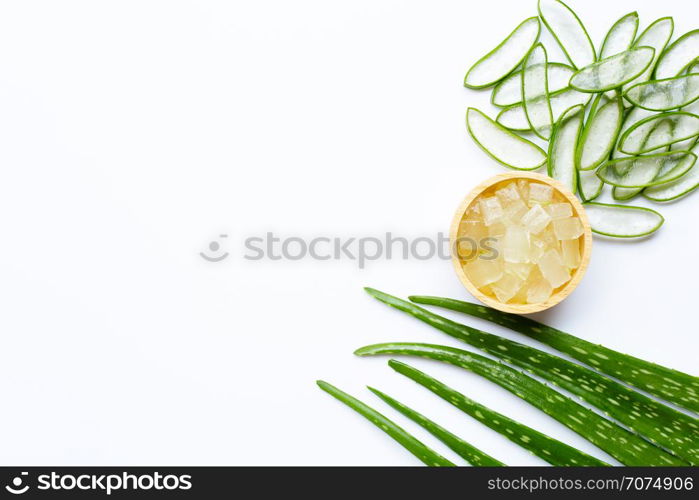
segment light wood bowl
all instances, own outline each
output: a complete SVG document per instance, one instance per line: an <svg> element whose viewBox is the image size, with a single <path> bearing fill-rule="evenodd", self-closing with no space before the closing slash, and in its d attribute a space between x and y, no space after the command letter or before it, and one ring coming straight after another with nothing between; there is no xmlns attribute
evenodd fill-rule
<svg viewBox="0 0 699 500"><path fill-rule="evenodd" d="M547 176L531 172L501 173L480 184L469 193L463 201L456 212L450 230L450 247L452 251L452 262L459 280L476 299L490 307L505 312L519 314L529 314L539 312L550 308L556 305L566 298L578 285L586 272L590 259L592 243L592 234L590 225L583 206L575 196L560 182ZM463 270L456 248L460 223L465 213L474 201L478 197L485 191L497 184L517 179L525 179L534 180L551 186L571 204L575 215L580 218L584 230L581 248L581 262L568 283L558 290L556 290L548 300L539 304L506 304L482 292L471 283Z"/></svg>

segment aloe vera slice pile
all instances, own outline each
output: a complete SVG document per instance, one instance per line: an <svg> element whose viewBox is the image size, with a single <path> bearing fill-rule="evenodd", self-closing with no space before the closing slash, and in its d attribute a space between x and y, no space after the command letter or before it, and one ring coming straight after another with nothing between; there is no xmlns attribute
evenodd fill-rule
<svg viewBox="0 0 699 500"><path fill-rule="evenodd" d="M673 39L674 23L672 16L656 19L639 33L639 14L631 11L612 23L597 51L583 22L571 7L561 0L538 0L538 18L528 18L505 38L503 42L477 61L467 72L466 87L492 90L491 103L500 110L492 113L468 108L472 119L476 110L480 115L477 120L467 119L469 133L486 153L506 167L535 171L545 165L548 175L560 180L585 203L593 202L605 192L604 185L610 185L613 199L624 202L640 195L651 202L666 202L684 197L696 189L696 171L688 158L669 175L664 172L668 159L661 161L657 155L691 151L699 137L699 28ZM633 207L625 204L605 204L604 216L614 216L604 222L594 216L593 229L596 234L622 238L640 238L653 233L662 226L663 217L654 217L655 224L637 224L640 217L647 222L651 219ZM546 46L537 38L542 24L562 51L565 60L552 61ZM493 122L499 126L498 130L513 134L506 140L503 136L492 144L478 139L494 130ZM653 179L636 182L641 173ZM520 40L518 48L513 46L514 39ZM655 160L646 159L647 155L656 155ZM539 166L542 150L545 157ZM517 157L519 148L525 152ZM487 78L478 76L487 72Z"/></svg>

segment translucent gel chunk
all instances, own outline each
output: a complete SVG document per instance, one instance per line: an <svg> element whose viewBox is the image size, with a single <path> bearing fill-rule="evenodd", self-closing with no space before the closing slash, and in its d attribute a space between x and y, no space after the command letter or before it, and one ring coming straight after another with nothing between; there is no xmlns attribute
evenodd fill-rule
<svg viewBox="0 0 699 500"><path fill-rule="evenodd" d="M503 243L504 258L506 262L517 263L526 263L529 259L529 236L526 230L519 226L508 226L506 230Z"/></svg>
<svg viewBox="0 0 699 500"><path fill-rule="evenodd" d="M551 218L547 212L541 206L537 204L527 211L527 213L523 215L521 221L523 226L532 234L538 234L548 225L551 220Z"/></svg>
<svg viewBox="0 0 699 500"><path fill-rule="evenodd" d="M512 274L504 273L500 279L490 285L493 292L499 301L505 303L507 302L515 296L522 286L523 280Z"/></svg>
<svg viewBox="0 0 699 500"><path fill-rule="evenodd" d="M504 216L505 220L510 224L519 222L528 210L528 206L521 200L516 200L503 206Z"/></svg>
<svg viewBox="0 0 699 500"><path fill-rule="evenodd" d="M577 269L579 266L581 261L579 239L572 239L570 240L565 240L561 242L561 247L562 259L565 266L569 269Z"/></svg>
<svg viewBox="0 0 699 500"><path fill-rule="evenodd" d="M565 266L559 253L553 249L549 249L538 262L538 266L543 276L554 289L559 287L570 280L570 276L568 270Z"/></svg>
<svg viewBox="0 0 699 500"><path fill-rule="evenodd" d="M520 201L521 201L521 197L517 188L516 183L512 182L501 188L496 191L496 195L500 201L503 206Z"/></svg>
<svg viewBox="0 0 699 500"><path fill-rule="evenodd" d="M525 179L518 179L517 178L516 183L520 196L522 200L528 200L529 198L529 181Z"/></svg>
<svg viewBox="0 0 699 500"><path fill-rule="evenodd" d="M552 219L559 219L563 218L572 217L573 213L572 206L568 203L553 203L547 206L546 205L546 210L551 218Z"/></svg>
<svg viewBox="0 0 699 500"><path fill-rule="evenodd" d="M498 260L488 260L481 258L477 258L464 265L464 271L467 276L474 286L480 289L482 287L498 281L503 275L502 263Z"/></svg>
<svg viewBox="0 0 699 500"><path fill-rule="evenodd" d="M553 288L547 280L542 277L527 286L527 292L526 301L530 304L539 304L544 302L550 298L553 292Z"/></svg>
<svg viewBox="0 0 699 500"><path fill-rule="evenodd" d="M488 236L497 238L501 238L505 235L506 227L504 223L499 222L487 227Z"/></svg>
<svg viewBox="0 0 699 500"><path fill-rule="evenodd" d="M547 204L551 202L553 195L553 188L547 185L536 183L531 183L529 187L529 201L531 206L534 203L543 204Z"/></svg>
<svg viewBox="0 0 699 500"><path fill-rule="evenodd" d="M480 221L462 220L459 226L459 238L469 238L477 241L488 236L488 231L485 225Z"/></svg>
<svg viewBox="0 0 699 500"><path fill-rule="evenodd" d="M530 263L512 263L506 262L504 268L505 273L511 274L517 277L522 280L527 280L531 272L534 265Z"/></svg>
<svg viewBox="0 0 699 500"><path fill-rule="evenodd" d="M486 226L489 226L502 220L504 213L500 202L498 198L494 196L482 198L480 201L480 211Z"/></svg>
<svg viewBox="0 0 699 500"><path fill-rule="evenodd" d="M553 221L553 227L556 237L560 240L568 240L577 238L583 234L583 227L579 219L574 217L567 217L569 218L558 219Z"/></svg>

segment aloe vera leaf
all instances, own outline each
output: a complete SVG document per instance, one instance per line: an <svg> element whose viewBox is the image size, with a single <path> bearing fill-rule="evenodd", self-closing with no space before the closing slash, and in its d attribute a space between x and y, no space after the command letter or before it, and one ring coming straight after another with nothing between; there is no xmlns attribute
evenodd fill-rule
<svg viewBox="0 0 699 500"><path fill-rule="evenodd" d="M576 153L576 165L579 170L593 170L607 160L616 143L623 121L623 106L621 98L617 98L604 104L591 115L584 127Z"/></svg>
<svg viewBox="0 0 699 500"><path fill-rule="evenodd" d="M655 71L655 79L663 79L678 76L684 68L693 63L699 55L699 29L695 29L683 35L666 48L664 52L658 61Z"/></svg>
<svg viewBox="0 0 699 500"><path fill-rule="evenodd" d="M505 107L522 103L522 70L513 73L497 84L492 93L491 98L491 103L496 106L501 107ZM570 66L565 64L553 62L547 64L547 77L550 94L552 93L566 89L571 76L576 71ZM536 68L531 69L536 70Z"/></svg>
<svg viewBox="0 0 699 500"><path fill-rule="evenodd" d="M372 387L367 388L390 406L424 428L470 464L477 466L504 466L505 464L490 456L480 450L421 414L404 405L386 394Z"/></svg>
<svg viewBox="0 0 699 500"><path fill-rule="evenodd" d="M656 51L654 57L650 64L642 74L624 86L624 90L638 83L644 82L650 79L657 64L658 60L662 54L674 31L674 20L670 17L664 17L656 20L647 27L634 43L632 47L638 47L645 46L653 48Z"/></svg>
<svg viewBox="0 0 699 500"><path fill-rule="evenodd" d="M612 199L620 201L626 201L632 199L643 191L643 188L629 188L617 186L613 186L612 191Z"/></svg>
<svg viewBox="0 0 699 500"><path fill-rule="evenodd" d="M436 306L486 320L522 334L570 356L600 371L654 395L693 411L699 411L699 378L694 376L634 357L585 340L527 317L506 313L481 305L448 298L425 296L409 296L410 300L416 303Z"/></svg>
<svg viewBox="0 0 699 500"><path fill-rule="evenodd" d="M317 384L320 388L364 417L377 427L387 434L407 450L424 463L429 466L455 466L455 464L425 445L391 420L386 417L361 401L322 380L318 380Z"/></svg>
<svg viewBox="0 0 699 500"><path fill-rule="evenodd" d="M548 88L547 65L548 56L542 44L537 43L532 49L525 59L524 64L523 76L521 80L522 86L522 100L527 121L534 133L544 140L549 139L553 125L553 120Z"/></svg>
<svg viewBox="0 0 699 500"><path fill-rule="evenodd" d="M566 57L575 68L582 68L594 62L596 58L594 46L582 22L572 9L561 0L538 0L538 12L543 22L563 51Z"/></svg>
<svg viewBox="0 0 699 500"><path fill-rule="evenodd" d="M578 179L578 193L583 202L590 202L600 196L603 188L603 183L594 170L585 171L579 170L577 171Z"/></svg>
<svg viewBox="0 0 699 500"><path fill-rule="evenodd" d="M689 152L678 152L672 151L658 154L631 157L612 160L601 166L597 171L597 175L605 182L611 185L628 188L640 188L662 184L677 179L688 172L696 161L697 157Z"/></svg>
<svg viewBox="0 0 699 500"><path fill-rule="evenodd" d="M474 108L468 108L466 118L468 132L480 148L493 159L499 163L510 168L522 170L532 170L541 167L546 161L546 154L540 147L529 141L514 134L488 117L480 111Z"/></svg>
<svg viewBox="0 0 699 500"><path fill-rule="evenodd" d="M652 62L654 55L654 49L647 47L636 47L591 64L581 69L572 76L570 82L570 87L581 92L605 92L622 86L639 76Z"/></svg>
<svg viewBox="0 0 699 500"><path fill-rule="evenodd" d="M466 369L489 380L512 393L560 422L621 462L626 465L688 465L684 461L672 455L540 382L510 367L479 355L466 351L446 346L416 343L386 343L366 346L354 351L357 356L390 355L400 355L417 356L444 362Z"/></svg>
<svg viewBox="0 0 699 500"><path fill-rule="evenodd" d="M639 23L638 13L634 11L623 16L614 23L606 35L601 47L599 59L603 59L627 50L631 47L637 32Z"/></svg>
<svg viewBox="0 0 699 500"><path fill-rule="evenodd" d="M648 208L627 205L607 204L592 202L585 204L586 213L593 233L614 238L638 238L647 236L657 231L664 224L664 217L656 211Z"/></svg>
<svg viewBox="0 0 699 500"><path fill-rule="evenodd" d="M693 167L682 177L674 181L657 186L646 188L643 192L643 196L653 201L662 202L672 201L680 198L696 190L699 185L699 163L695 163ZM692 148L693 154L699 154L699 141Z"/></svg>
<svg viewBox="0 0 699 500"><path fill-rule="evenodd" d="M584 114L584 106L577 104L564 113L555 125L549 144L547 169L548 175L564 184L572 193L576 193L577 183L577 176L575 164L576 149L581 132Z"/></svg>
<svg viewBox="0 0 699 500"><path fill-rule="evenodd" d="M567 88L565 90L550 93L550 101L554 123L560 119L561 115L571 107L579 104L586 105L591 98L590 94L583 93ZM526 117L523 104L522 103L506 107L500 111L496 118L497 122L508 129L518 131L530 131L530 126Z"/></svg>
<svg viewBox="0 0 699 500"><path fill-rule="evenodd" d="M661 80L654 80L641 83L635 85L624 92L624 96L628 101L637 106L646 109L654 111L666 111L686 106L699 99L699 74L689 74L671 78Z"/></svg>
<svg viewBox="0 0 699 500"><path fill-rule="evenodd" d="M650 116L641 120L630 127L620 136L618 148L621 152L632 155L642 154L666 146L695 137L699 135L699 116L683 112L665 112Z"/></svg>
<svg viewBox="0 0 699 500"><path fill-rule="evenodd" d="M410 300L419 304L436 306L486 320L522 334L570 356L600 371L663 399L695 412L699 410L699 378L691 375L595 344L527 317L503 312L481 305L449 298L426 296L409 296Z"/></svg>
<svg viewBox="0 0 699 500"><path fill-rule="evenodd" d="M580 397L651 441L660 444L691 463L699 463L699 421L627 387L593 370L540 350L450 320L411 303L373 289L366 291L379 300L420 320L455 338L550 381L555 385L563 388Z"/></svg>
<svg viewBox="0 0 699 500"><path fill-rule="evenodd" d="M537 17L532 17L525 20L519 25L497 46L476 62L468 71L464 79L464 86L474 89L480 89L490 87L504 78L519 66L538 39L541 27Z"/></svg>
<svg viewBox="0 0 699 500"><path fill-rule="evenodd" d="M424 373L404 363L394 360L390 360L388 365L396 371L428 389L449 403L511 441L554 466L603 466L608 464L573 447L546 435L474 401L457 391Z"/></svg>

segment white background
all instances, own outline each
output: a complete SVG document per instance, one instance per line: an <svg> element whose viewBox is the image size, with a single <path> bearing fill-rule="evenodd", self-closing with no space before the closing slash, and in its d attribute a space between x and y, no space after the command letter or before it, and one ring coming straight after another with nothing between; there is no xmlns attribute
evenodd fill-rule
<svg viewBox="0 0 699 500"><path fill-rule="evenodd" d="M462 88L464 71L526 17L536 15L536 1L304 1L136 1L3 2L0 7L0 305L0 392L0 464L414 464L418 462L381 432L314 386L320 377L375 405L450 458L455 455L384 405L364 388L367 383L388 392L509 465L544 463L386 367L386 359L358 359L351 354L356 347L382 341L423 341L464 347L444 335L367 297L361 286L370 285L398 295L431 294L469 299L446 260L378 260L359 271L355 261L246 261L243 239L273 231L282 236L380 236L386 231L409 237L445 231L461 198L476 184L502 170L467 138L463 116L468 105L489 111L488 94ZM685 371L696 372L697 195L660 209L668 221L656 236L638 243L596 241L588 274L572 297L540 318L584 338ZM424 361L408 360L478 401L602 458L609 458L558 423L503 390L463 370ZM657 17L675 15L676 36L696 27L697 3L689 0L572 1L598 47L612 22L630 10L639 10L642 30ZM198 254L222 232L231 256L218 264L206 263ZM498 328L463 317L467 323L522 340ZM562 60L547 34L543 37L552 60Z"/></svg>

